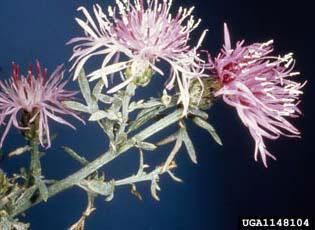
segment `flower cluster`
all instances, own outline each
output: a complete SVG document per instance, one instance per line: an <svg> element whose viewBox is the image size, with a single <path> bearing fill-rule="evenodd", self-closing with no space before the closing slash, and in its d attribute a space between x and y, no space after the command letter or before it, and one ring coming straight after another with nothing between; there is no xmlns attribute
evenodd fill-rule
<svg viewBox="0 0 315 230"><path fill-rule="evenodd" d="M62 103L62 101L72 99L76 92L63 89L68 81L63 81L63 73L62 66L58 66L56 70L52 73L50 77L47 77L47 70L42 70L39 62L37 60L36 67L37 72L35 77L31 66L28 72L27 76L20 75L19 66L14 64L11 78L7 81L0 81L0 125L4 125L6 126L0 142L0 147L2 147L3 142L9 131L12 125L21 130L30 130L31 125L35 124L38 138L42 146L51 147L50 132L48 124L48 120L51 119L59 123L76 128L60 116L55 114L66 115L70 115L80 120L82 120L73 111L65 107ZM9 118L6 124L5 121L8 116Z"/></svg>
<svg viewBox="0 0 315 230"><path fill-rule="evenodd" d="M84 30L86 36L74 38L68 43L75 43L73 56L69 59L74 61L72 69L74 69L74 79L76 79L80 71L85 64L91 57L100 55L104 57L101 67L87 76L92 80L102 78L106 87L108 87L108 77L125 70L125 76L121 75L123 82L110 89L108 93L112 93L122 88L133 81L142 82L141 85L146 85L142 78L149 79L154 71L164 76L164 72L157 64L162 61L166 63L170 66L170 74L166 87L169 91L176 85L180 92L178 101L182 103L186 114L188 112L189 98L189 87L191 80L198 79L204 75L203 61L199 57L198 50L205 36L206 31L203 32L197 45L193 46L189 46L190 33L198 27L200 20L196 21L192 15L193 8L188 9L180 8L173 18L170 12L172 0L146 0L122 1L116 0L117 8L109 7L107 16L99 5L94 5L94 13L96 21L84 7L79 8L85 16L86 20L76 19L78 23Z"/></svg>
<svg viewBox="0 0 315 230"><path fill-rule="evenodd" d="M92 15L83 7L78 8L82 12L87 20L75 19L85 32L85 36L71 39L69 43L75 43L74 52L70 60L73 61L74 79L76 79L80 71L91 57L100 55L104 57L101 67L88 75L90 80L103 79L105 86L109 87L108 78L119 72L123 82L109 89L108 93L114 93L132 82L145 87L155 71L163 76L165 71L157 64L163 61L170 65L170 76L165 88L170 91L175 85L179 96L178 103L182 103L185 116L189 111L189 106L207 109L213 101L213 97L223 96L224 101L231 106L235 107L242 121L248 128L256 143L255 154L255 160L260 155L266 167L267 165L267 156L276 159L266 148L263 138L276 139L281 135L299 137L300 133L287 119L287 117L299 117L300 111L297 107L304 83L298 83L288 79L299 74L293 71L295 63L291 53L282 57L277 57L269 55L273 52L273 41L262 43L257 43L245 46L243 41L237 43L235 49L232 48L228 29L225 24L225 44L220 54L214 60L209 56L208 63L201 58L198 50L206 34L206 29L202 34L198 43L192 47L189 43L191 32L198 27L200 20L195 21L191 13L194 8L186 9L180 8L173 18L170 12L172 0L149 0L145 2L141 0L116 0L116 8L109 7L107 16L99 5L94 5L94 21Z"/></svg>
<svg viewBox="0 0 315 230"><path fill-rule="evenodd" d="M257 43L245 46L243 41L237 43L235 49L232 48L228 29L225 24L225 45L221 52L214 60L210 59L213 74L218 77L221 84L221 89L216 92L215 96L223 96L223 100L237 110L239 116L244 124L249 130L256 144L255 151L255 158L257 162L259 153L265 165L267 168L267 156L276 159L266 148L263 138L276 139L283 135L293 137L300 137L300 131L287 121L287 117L298 117L301 112L298 107L300 95L304 93L301 90L306 83L298 83L288 79L299 74L293 71L295 63L291 53L282 57L276 57L269 55L273 52L272 41L261 43Z"/></svg>

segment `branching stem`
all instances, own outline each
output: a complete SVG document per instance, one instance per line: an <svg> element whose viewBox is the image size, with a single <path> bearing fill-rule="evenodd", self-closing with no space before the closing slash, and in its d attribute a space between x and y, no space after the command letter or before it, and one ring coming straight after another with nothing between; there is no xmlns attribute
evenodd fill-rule
<svg viewBox="0 0 315 230"><path fill-rule="evenodd" d="M81 169L71 175L60 181L48 187L48 198L49 198L78 184L87 177L128 150L133 147L133 143L128 142L119 149L118 148L118 152L106 151L108 152L102 154L96 159ZM148 127L130 139L132 140L143 141L148 138L166 128L182 119L182 115L183 113L182 109L178 109L173 112L167 116ZM24 204L14 209L10 214L11 217L14 217L22 213L31 207L43 201L43 197L39 197L34 201L27 200L20 203Z"/></svg>

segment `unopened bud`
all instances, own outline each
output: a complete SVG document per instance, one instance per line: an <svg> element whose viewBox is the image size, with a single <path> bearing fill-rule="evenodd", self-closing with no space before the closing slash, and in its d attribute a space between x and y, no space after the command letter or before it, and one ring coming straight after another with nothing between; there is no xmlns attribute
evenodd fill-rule
<svg viewBox="0 0 315 230"><path fill-rule="evenodd" d="M206 78L194 79L191 83L190 90L189 88L190 96L190 106L199 108L200 109L205 110L209 109L212 105L215 99L214 94L217 90L221 88L220 82L215 79L212 77L208 77Z"/></svg>
<svg viewBox="0 0 315 230"><path fill-rule="evenodd" d="M138 86L144 87L148 85L149 84L154 73L154 72L147 62L137 61L136 61L130 65L126 70L125 72L125 76L128 78L133 77L133 83L137 85Z"/></svg>
<svg viewBox="0 0 315 230"><path fill-rule="evenodd" d="M37 139L38 137L39 118L39 117L36 109L34 109L30 112L23 110L21 118L21 126L25 128L21 130L22 135L26 138L26 139L31 140L35 138Z"/></svg>

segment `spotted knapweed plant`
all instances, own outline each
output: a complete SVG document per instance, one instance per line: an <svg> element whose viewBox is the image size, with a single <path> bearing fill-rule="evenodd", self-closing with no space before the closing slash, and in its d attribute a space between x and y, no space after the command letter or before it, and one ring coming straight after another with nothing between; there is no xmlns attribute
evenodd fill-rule
<svg viewBox="0 0 315 230"><path fill-rule="evenodd" d="M137 190L136 183L149 182L151 193L154 199L159 200L158 192L161 175L167 174L178 183L182 180L174 175L176 156L184 145L192 162L197 163L197 155L186 124L190 120L199 127L206 130L219 145L223 144L214 127L208 121L208 111L214 103L222 98L227 104L235 108L241 120L248 129L255 142L255 161L260 157L267 168L267 157L276 159L265 147L264 138L275 140L281 136L300 137L300 131L291 124L288 119L298 117L301 113L298 107L305 83L298 83L292 79L300 73L294 71L295 62L292 54L281 56L273 54L273 41L245 45L244 41L237 42L236 46L232 46L227 25L223 26L225 40L222 50L215 58L206 51L201 49L207 30L200 34L199 39L194 43L191 34L201 23L192 16L193 8L187 9L181 7L172 13L172 0L117 0L116 5L105 10L99 5L94 5L91 11L83 7L78 8L84 17L75 19L84 32L78 37L73 38L67 43L74 46L71 59L73 79L77 80L84 103L74 99L77 92L64 89L68 80L63 80L64 73L61 65L50 75L36 63L36 72L31 67L25 76L20 74L19 66L14 63L11 79L0 81L0 124L4 130L1 134L1 146L9 139L8 134L12 127L17 128L27 141L27 145L8 153L9 157L16 157L30 151L30 164L28 168L10 177L0 169L0 229L27 229L30 225L19 222L17 217L33 206L74 186L78 186L86 192L88 204L80 219L69 228L73 230L84 229L86 220L95 210L94 199L99 196L105 197L108 202L114 198L115 190L122 186L129 185L132 194L142 200L141 194ZM88 161L72 147L63 147L63 150L82 165L81 169L61 180L48 179L42 174L41 161L43 156L42 151L50 149L54 138L49 127L58 123L75 128L72 124L65 120L65 116L72 116L82 121L86 117L101 128L108 140L108 148L93 161ZM105 178L101 168L132 149L137 149L139 153L139 167L136 174L123 179ZM147 164L143 153L150 151L157 151L162 145L173 145L168 156L161 164L152 167ZM163 87L156 86L159 96L152 94L139 100L138 93L148 86L154 87L154 78L163 78L165 83ZM156 143L147 142L149 138L171 126L176 126L175 131ZM100 59L102 64L98 68L85 73L84 68L95 59Z"/></svg>

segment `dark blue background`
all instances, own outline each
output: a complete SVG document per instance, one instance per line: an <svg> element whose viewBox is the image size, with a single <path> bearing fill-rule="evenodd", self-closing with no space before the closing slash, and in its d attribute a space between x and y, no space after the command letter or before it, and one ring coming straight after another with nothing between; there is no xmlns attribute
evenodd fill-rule
<svg viewBox="0 0 315 230"><path fill-rule="evenodd" d="M87 229L144 229L148 230L169 229L205 229L232 230L237 229L238 217L244 215L315 215L314 183L314 101L314 52L313 13L309 1L304 0L296 1L279 0L251 1L253 0L179 1L174 4L189 6L193 3L196 7L195 14L203 19L201 28L209 27L210 31L206 39L205 47L213 53L218 52L223 40L223 22L228 22L233 41L245 39L249 42L264 41L275 38L276 51L282 54L294 52L297 59L297 70L302 72L301 81L306 79L310 82L305 89L305 95L301 106L304 113L302 118L293 122L303 131L303 139L297 140L282 138L276 142L268 142L269 149L278 157L278 161L269 163L269 169L265 169L261 163L254 163L253 154L254 144L247 130L240 122L235 111L222 103L218 103L210 112L210 119L224 140L224 147L218 147L205 132L189 125L199 158L199 163L196 167L189 160L183 149L178 157L179 168L175 172L186 181L182 184L173 183L167 176L161 178L162 191L160 194L161 202L157 202L152 199L149 192L149 184L137 185L144 196L144 201L140 202L130 195L128 188L119 188L112 203L106 203L100 197L97 201L97 212L88 220ZM92 1L84 0L59 1L39 0L24 1L18 0L0 0L0 52L1 80L10 77L11 61L19 62L24 69L37 58L51 71L60 63L66 63L71 53L71 47L64 46L67 40L82 33L74 20L77 6L83 5L91 9ZM85 127L78 122L74 121L79 130L76 132L55 124L51 124L52 129L60 135L43 160L46 177L60 179L78 169L79 165L62 152L60 146L69 145L91 160L106 148L107 144L98 128L93 123ZM38 205L27 212L24 220L32 224L32 229L65 229L78 219L85 206L86 200L85 194L78 189L74 188L49 200L47 204ZM108 178L126 176L135 171L137 166L137 156L135 152L130 152L115 162L108 165L104 170ZM2 161L0 167L11 173L28 161L27 155L21 157ZM23 142L17 131L12 131L6 140L4 151L8 152L16 147L21 146ZM169 150L165 148L160 153L148 153L147 159L154 161L163 159ZM97 1L106 7L110 1ZM71 83L69 87L76 88L76 83ZM158 96L158 90L154 87L154 91Z"/></svg>

